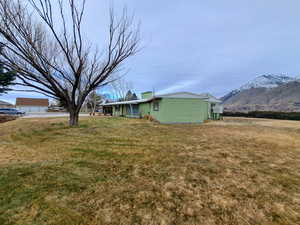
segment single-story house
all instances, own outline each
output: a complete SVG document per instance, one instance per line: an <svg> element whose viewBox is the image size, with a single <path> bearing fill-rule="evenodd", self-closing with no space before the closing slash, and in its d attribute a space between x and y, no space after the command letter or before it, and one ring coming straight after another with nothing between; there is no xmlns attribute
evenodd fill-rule
<svg viewBox="0 0 300 225"><path fill-rule="evenodd" d="M201 123L206 120L211 119L219 119L222 111L221 101L209 94L196 94L188 92L180 92L162 95L155 95L151 92L146 92L142 93L142 99L130 101L118 102L103 104L104 110L111 112L112 116L121 116L139 118L144 117L148 115L152 117L156 120L162 123Z"/></svg>
<svg viewBox="0 0 300 225"><path fill-rule="evenodd" d="M0 100L0 108L14 108L14 105L11 104L7 102Z"/></svg>
<svg viewBox="0 0 300 225"><path fill-rule="evenodd" d="M43 113L47 112L49 104L49 100L48 99L34 98L17 98L16 101L16 108L27 113Z"/></svg>

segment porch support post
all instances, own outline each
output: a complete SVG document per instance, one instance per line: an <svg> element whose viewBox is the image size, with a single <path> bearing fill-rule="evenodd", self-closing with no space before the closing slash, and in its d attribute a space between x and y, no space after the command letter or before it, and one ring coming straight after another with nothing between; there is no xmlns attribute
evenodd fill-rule
<svg viewBox="0 0 300 225"><path fill-rule="evenodd" d="M132 104L130 104L130 111L131 117L133 117L133 113Z"/></svg>

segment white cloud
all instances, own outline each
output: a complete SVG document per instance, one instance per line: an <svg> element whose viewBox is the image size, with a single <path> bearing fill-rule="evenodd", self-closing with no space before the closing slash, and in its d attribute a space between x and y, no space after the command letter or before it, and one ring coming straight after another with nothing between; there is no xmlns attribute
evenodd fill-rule
<svg viewBox="0 0 300 225"><path fill-rule="evenodd" d="M184 91L197 83L197 81L191 80L187 80L189 81L185 81L179 82L166 88L161 90L156 93L157 94L165 94L178 91Z"/></svg>

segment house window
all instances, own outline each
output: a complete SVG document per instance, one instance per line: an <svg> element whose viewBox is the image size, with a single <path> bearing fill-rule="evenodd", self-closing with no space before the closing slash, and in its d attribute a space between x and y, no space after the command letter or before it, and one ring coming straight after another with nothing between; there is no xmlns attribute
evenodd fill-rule
<svg viewBox="0 0 300 225"><path fill-rule="evenodd" d="M155 111L159 111L159 102L154 102L153 105L153 110Z"/></svg>
<svg viewBox="0 0 300 225"><path fill-rule="evenodd" d="M120 106L118 105L115 106L115 111L118 112L120 111Z"/></svg>

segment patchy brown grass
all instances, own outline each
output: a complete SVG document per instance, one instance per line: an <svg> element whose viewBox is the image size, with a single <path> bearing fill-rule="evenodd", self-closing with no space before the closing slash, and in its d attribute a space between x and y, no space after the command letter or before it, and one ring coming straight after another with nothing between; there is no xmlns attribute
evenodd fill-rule
<svg viewBox="0 0 300 225"><path fill-rule="evenodd" d="M80 128L68 128L66 119L24 119L0 124L0 224L6 225L10 224L83 225L121 224L170 225L177 224L238 225L299 224L300 218L300 122L254 119L228 118L224 121L206 123L202 125L162 125L142 120L115 118L90 118L82 120Z"/></svg>

